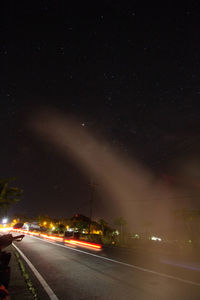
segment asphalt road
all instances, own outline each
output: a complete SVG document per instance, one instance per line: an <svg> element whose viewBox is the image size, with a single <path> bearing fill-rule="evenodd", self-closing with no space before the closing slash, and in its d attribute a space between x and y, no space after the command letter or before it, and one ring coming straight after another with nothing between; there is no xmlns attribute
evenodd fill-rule
<svg viewBox="0 0 200 300"><path fill-rule="evenodd" d="M200 299L200 271L185 267L179 264L175 264L167 258L139 253L124 249L118 249L106 248L99 252L81 248L74 248L57 243L49 242L37 238L26 236L22 242L16 244L19 249L23 252L51 288L58 299L125 299L144 299L150 300L169 299L171 300L176 299ZM38 291L39 299L49 299L49 298L39 282L35 277L30 270L32 280Z"/></svg>

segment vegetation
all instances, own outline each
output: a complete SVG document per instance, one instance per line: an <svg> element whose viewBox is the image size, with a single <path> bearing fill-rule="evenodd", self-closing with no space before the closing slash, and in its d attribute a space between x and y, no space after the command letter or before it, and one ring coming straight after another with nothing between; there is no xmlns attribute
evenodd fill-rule
<svg viewBox="0 0 200 300"><path fill-rule="evenodd" d="M125 231L124 229L127 224L126 220L122 217L119 217L115 219L114 224L119 227L120 231L120 242L123 244L125 241Z"/></svg>
<svg viewBox="0 0 200 300"><path fill-rule="evenodd" d="M176 224L177 223L179 222L183 224L185 230L184 230L189 239L194 243L199 242L200 238L200 210L193 210L185 208L177 210L174 212Z"/></svg>
<svg viewBox="0 0 200 300"><path fill-rule="evenodd" d="M101 219L98 221L99 224L103 235L105 235L109 228L108 224L105 220Z"/></svg>
<svg viewBox="0 0 200 300"><path fill-rule="evenodd" d="M4 179L0 178L0 213L3 214L7 214L8 208L12 205L20 201L23 191L17 187L11 186L9 184L15 180L15 178L10 178Z"/></svg>
<svg viewBox="0 0 200 300"><path fill-rule="evenodd" d="M63 236L63 235L67 237L73 236L74 238L78 238L92 242L101 243L109 245L121 245L124 240L124 231L125 233L124 226L126 225L126 221L122 218L115 219L115 224L120 227L120 232L110 226L106 220L102 219L96 221L92 221L87 217L83 215L79 214L75 214L72 218L68 219L63 219L57 220L50 217L46 215L41 215L37 217L33 218L27 218L18 216L13 220L12 225L22 222L22 223L26 222L30 223L34 222L41 226L40 230L52 234L57 234ZM90 228L90 235L89 232L89 224L91 225ZM123 233L123 237L119 236Z"/></svg>

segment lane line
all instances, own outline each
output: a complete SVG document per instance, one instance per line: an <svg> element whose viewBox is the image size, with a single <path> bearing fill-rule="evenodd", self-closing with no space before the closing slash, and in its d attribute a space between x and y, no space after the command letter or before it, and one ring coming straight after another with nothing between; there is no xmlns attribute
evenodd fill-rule
<svg viewBox="0 0 200 300"><path fill-rule="evenodd" d="M161 258L161 262L168 265L177 266L182 268L191 270L195 271L200 272L200 265L199 267L194 265L188 265L187 263L181 262L177 262L177 263L173 261L162 259Z"/></svg>
<svg viewBox="0 0 200 300"><path fill-rule="evenodd" d="M13 243L14 244L12 244L24 260L30 268L42 286L48 295L51 300L59 300L55 294L45 280L40 274L37 270L29 260L19 248Z"/></svg>
<svg viewBox="0 0 200 300"><path fill-rule="evenodd" d="M82 253L108 261L119 264L125 266L144 272L156 275L161 277L178 281L184 283L200 287L200 283L184 279L171 275L170 275L163 273L158 272L148 269L134 265L126 263L112 259L102 256L91 253L78 249L73 248L60 244L55 243L50 241L45 240L38 237L33 236L29 236L27 237L38 239L41 241L43 241L51 244L54 245L69 249L73 251L79 252Z"/></svg>

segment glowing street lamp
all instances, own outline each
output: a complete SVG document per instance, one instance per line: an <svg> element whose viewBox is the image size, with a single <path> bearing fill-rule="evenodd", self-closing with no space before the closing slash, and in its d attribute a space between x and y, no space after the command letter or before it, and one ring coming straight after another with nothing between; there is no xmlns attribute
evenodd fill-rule
<svg viewBox="0 0 200 300"><path fill-rule="evenodd" d="M8 220L8 218L3 218L2 221L3 224L7 224Z"/></svg>

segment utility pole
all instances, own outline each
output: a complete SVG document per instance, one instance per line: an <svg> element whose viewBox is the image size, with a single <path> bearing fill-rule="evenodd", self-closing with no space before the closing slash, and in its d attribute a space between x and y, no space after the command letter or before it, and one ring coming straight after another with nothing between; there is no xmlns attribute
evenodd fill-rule
<svg viewBox="0 0 200 300"><path fill-rule="evenodd" d="M89 184L90 189L91 193L90 200L90 212L89 219L90 217L89 226L88 234L90 234L91 228L92 217L93 211L93 206L94 200L95 188L99 185L97 184L96 183L91 181Z"/></svg>

